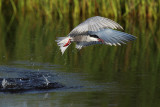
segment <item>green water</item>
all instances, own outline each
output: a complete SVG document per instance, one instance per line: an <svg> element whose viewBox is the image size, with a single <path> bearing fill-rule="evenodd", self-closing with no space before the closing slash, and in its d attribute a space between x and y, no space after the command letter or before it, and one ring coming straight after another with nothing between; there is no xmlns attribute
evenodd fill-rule
<svg viewBox="0 0 160 107"><path fill-rule="evenodd" d="M124 31L137 37L137 40L131 42L126 45L118 46L117 47L113 46L98 45L86 47L79 51L76 49L74 43L67 49L63 56L62 55L55 41L56 37L65 36L77 25L83 20L81 19L71 19L65 18L60 20L56 18L52 20L42 20L42 18L34 17L31 15L24 15L24 17L20 17L12 16L13 19L7 19L1 15L0 20L0 69L4 71L11 68L17 68L35 70L42 70L60 73L61 80L68 85L72 86L72 82L75 81L74 85L79 84L83 88L67 89L63 89L42 93L36 92L17 94L0 93L0 106L5 107L31 107L29 106L38 107L42 107L46 106L51 107L55 106L74 107L139 107L156 107L160 106L160 35L160 28L158 20L144 20L138 21L134 19L118 20L115 20L123 26L125 30ZM17 69L10 69L15 73ZM36 63L40 63L40 65L33 65ZM0 76L4 76L0 72ZM44 67L45 64L48 67ZM51 65L55 67L50 67Z"/></svg>

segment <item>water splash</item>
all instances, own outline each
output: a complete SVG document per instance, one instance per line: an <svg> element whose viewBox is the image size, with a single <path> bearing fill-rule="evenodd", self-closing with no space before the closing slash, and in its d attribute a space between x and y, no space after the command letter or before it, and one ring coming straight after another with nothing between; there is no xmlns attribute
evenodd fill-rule
<svg viewBox="0 0 160 107"><path fill-rule="evenodd" d="M48 87L48 84L51 82L47 79L48 78L43 75L44 78L46 82L45 82L47 85Z"/></svg>
<svg viewBox="0 0 160 107"><path fill-rule="evenodd" d="M7 80L4 78L2 82L2 87L5 89L8 84Z"/></svg>

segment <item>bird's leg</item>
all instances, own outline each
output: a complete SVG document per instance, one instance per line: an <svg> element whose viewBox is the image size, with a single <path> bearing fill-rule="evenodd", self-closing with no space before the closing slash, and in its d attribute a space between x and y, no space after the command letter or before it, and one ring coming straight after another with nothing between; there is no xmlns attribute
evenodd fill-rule
<svg viewBox="0 0 160 107"><path fill-rule="evenodd" d="M68 46L71 42L71 39L69 39L67 43L62 47L64 47Z"/></svg>

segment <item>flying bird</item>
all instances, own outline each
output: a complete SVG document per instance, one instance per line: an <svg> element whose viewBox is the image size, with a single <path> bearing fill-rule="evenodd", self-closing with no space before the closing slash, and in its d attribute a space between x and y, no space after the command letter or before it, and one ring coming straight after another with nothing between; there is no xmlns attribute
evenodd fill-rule
<svg viewBox="0 0 160 107"><path fill-rule="evenodd" d="M83 47L98 44L112 45L117 46L115 45L127 44L125 43L136 39L136 37L130 34L116 30L114 29L118 29L123 30L123 27L114 21L110 19L99 16L96 16L94 17L89 18L80 24L76 27L69 33L67 37L57 37L57 39L56 41L58 46L60 46L60 49L62 53L63 54L68 47L72 42L74 42L76 43L76 47L77 49L81 49Z"/></svg>

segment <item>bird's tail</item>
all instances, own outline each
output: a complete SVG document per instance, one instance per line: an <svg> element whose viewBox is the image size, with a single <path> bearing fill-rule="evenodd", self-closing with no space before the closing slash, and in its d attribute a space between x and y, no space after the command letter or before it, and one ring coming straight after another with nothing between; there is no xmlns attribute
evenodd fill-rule
<svg viewBox="0 0 160 107"><path fill-rule="evenodd" d="M71 37L67 36L69 37L57 37L57 40L56 41L58 46L60 46L60 49L62 53L62 55L71 43Z"/></svg>

